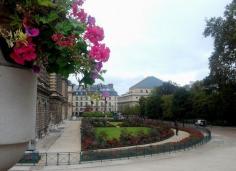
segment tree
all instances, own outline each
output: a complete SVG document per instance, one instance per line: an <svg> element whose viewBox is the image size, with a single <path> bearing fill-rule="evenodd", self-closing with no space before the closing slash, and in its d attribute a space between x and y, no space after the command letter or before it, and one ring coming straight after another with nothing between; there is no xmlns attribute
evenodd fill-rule
<svg viewBox="0 0 236 171"><path fill-rule="evenodd" d="M172 104L173 99L173 95L165 95L161 97L162 101L161 108L162 106L163 118L163 119L167 119L169 120L173 119Z"/></svg>
<svg viewBox="0 0 236 171"><path fill-rule="evenodd" d="M192 105L190 93L183 88L181 88L177 90L173 97L172 107L172 111L174 116L174 119L179 120L180 120L184 119L188 117L188 114L190 114L192 110Z"/></svg>
<svg viewBox="0 0 236 171"><path fill-rule="evenodd" d="M140 112L140 116L144 116L145 115L145 111L146 99L145 97L141 97L139 100L139 106Z"/></svg>
<svg viewBox="0 0 236 171"><path fill-rule="evenodd" d="M139 105L131 106L127 105L123 107L125 108L122 109L122 113L124 113L126 115L138 115L140 112L139 108L140 109Z"/></svg>
<svg viewBox="0 0 236 171"><path fill-rule="evenodd" d="M154 90L155 93L157 93L162 96L165 95L170 95L175 93L179 87L174 83L172 82L164 82L161 86L155 89Z"/></svg>
<svg viewBox="0 0 236 171"><path fill-rule="evenodd" d="M214 52L213 52L211 57L210 58L210 75L220 88L226 84L232 83L236 84L236 27L236 0L233 0L233 2L227 6L225 11L224 13L224 17L220 17L216 18L214 17L207 20L207 24L205 29L204 34L206 37L210 36L214 38Z"/></svg>
<svg viewBox="0 0 236 171"><path fill-rule="evenodd" d="M161 106L162 100L161 102L161 97L158 93L157 94L154 90L149 97L147 99L145 105L145 116L149 117L150 118L154 118L158 119L162 118L162 110Z"/></svg>
<svg viewBox="0 0 236 171"><path fill-rule="evenodd" d="M214 41L214 50L209 60L210 68L210 76L206 79L208 86L208 90L211 90L212 95L210 95L211 103L210 107L211 111L215 111L215 120L225 120L231 124L236 124L236 121L233 119L236 112L235 106L236 102L236 0L233 0L226 8L223 17L214 18L214 17L207 20L207 24L204 33L205 37L209 36L213 37Z"/></svg>

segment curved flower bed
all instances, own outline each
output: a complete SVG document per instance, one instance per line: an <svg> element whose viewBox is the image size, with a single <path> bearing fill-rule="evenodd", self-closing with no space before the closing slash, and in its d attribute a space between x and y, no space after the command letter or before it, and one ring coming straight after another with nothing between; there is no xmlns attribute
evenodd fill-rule
<svg viewBox="0 0 236 171"><path fill-rule="evenodd" d="M137 132L139 133L135 135L130 133L125 129L121 131L121 134L119 139L114 138L110 139L107 139L107 135L106 132L101 132L103 133L98 136L96 136L95 132L95 128L98 127L114 127L114 125L110 124L108 121L104 120L100 120L98 119L94 120L83 119L82 124L82 150L86 151L87 150L105 149L129 146L141 145L146 144L162 141L169 138L174 135L174 133L171 129L171 128L157 121L149 120L134 120L134 119L126 121L119 125L119 128L129 128L136 127L151 128L150 132L146 135L143 131Z"/></svg>
<svg viewBox="0 0 236 171"><path fill-rule="evenodd" d="M133 148L107 151L91 151L93 150L87 151L83 151L81 154L81 161L90 161L103 160L121 158L125 158L141 156L150 155L169 152L180 150L184 150L190 148L191 148L199 144L202 144L207 142L211 139L211 135L210 131L206 129L202 131L205 131L207 135L205 137L201 131L193 128L180 128L180 130L190 133L189 137L185 138L178 142L164 143L166 144L152 146Z"/></svg>

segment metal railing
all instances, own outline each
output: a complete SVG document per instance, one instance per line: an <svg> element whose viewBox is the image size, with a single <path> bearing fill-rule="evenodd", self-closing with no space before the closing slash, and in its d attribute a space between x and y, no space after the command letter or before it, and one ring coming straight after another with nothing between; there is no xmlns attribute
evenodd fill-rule
<svg viewBox="0 0 236 171"><path fill-rule="evenodd" d="M16 164L19 165L24 165L29 166L27 165L33 166L40 165L44 166L67 165L72 165L79 164L80 162L80 152L65 152L55 153L49 152L51 153L33 153L25 154L23 158Z"/></svg>

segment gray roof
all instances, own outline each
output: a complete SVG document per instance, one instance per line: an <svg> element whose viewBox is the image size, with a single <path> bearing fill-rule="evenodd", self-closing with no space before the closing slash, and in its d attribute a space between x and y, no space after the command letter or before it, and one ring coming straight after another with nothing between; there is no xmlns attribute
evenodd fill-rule
<svg viewBox="0 0 236 171"><path fill-rule="evenodd" d="M101 84L96 84L98 85L93 85L86 88L81 87L77 85L75 86L74 87L74 93L79 96L86 96L88 92L89 93L99 93L108 92L110 96L118 96L117 92L114 90L113 85L114 84L109 84L105 85Z"/></svg>
<svg viewBox="0 0 236 171"><path fill-rule="evenodd" d="M146 78L136 84L130 88L131 90L134 89L153 89L153 88L161 86L163 83L163 81L153 76L150 76Z"/></svg>

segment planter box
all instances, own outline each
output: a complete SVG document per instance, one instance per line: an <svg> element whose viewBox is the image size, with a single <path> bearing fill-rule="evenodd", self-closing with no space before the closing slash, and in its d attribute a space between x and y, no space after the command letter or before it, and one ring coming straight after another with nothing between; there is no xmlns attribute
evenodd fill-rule
<svg viewBox="0 0 236 171"><path fill-rule="evenodd" d="M27 69L18 68L14 66L9 65L3 58L1 51L0 52L0 138L0 170L5 170L13 166L22 156L27 147L28 142L35 137L36 108L37 81L36 77L31 70Z"/></svg>

